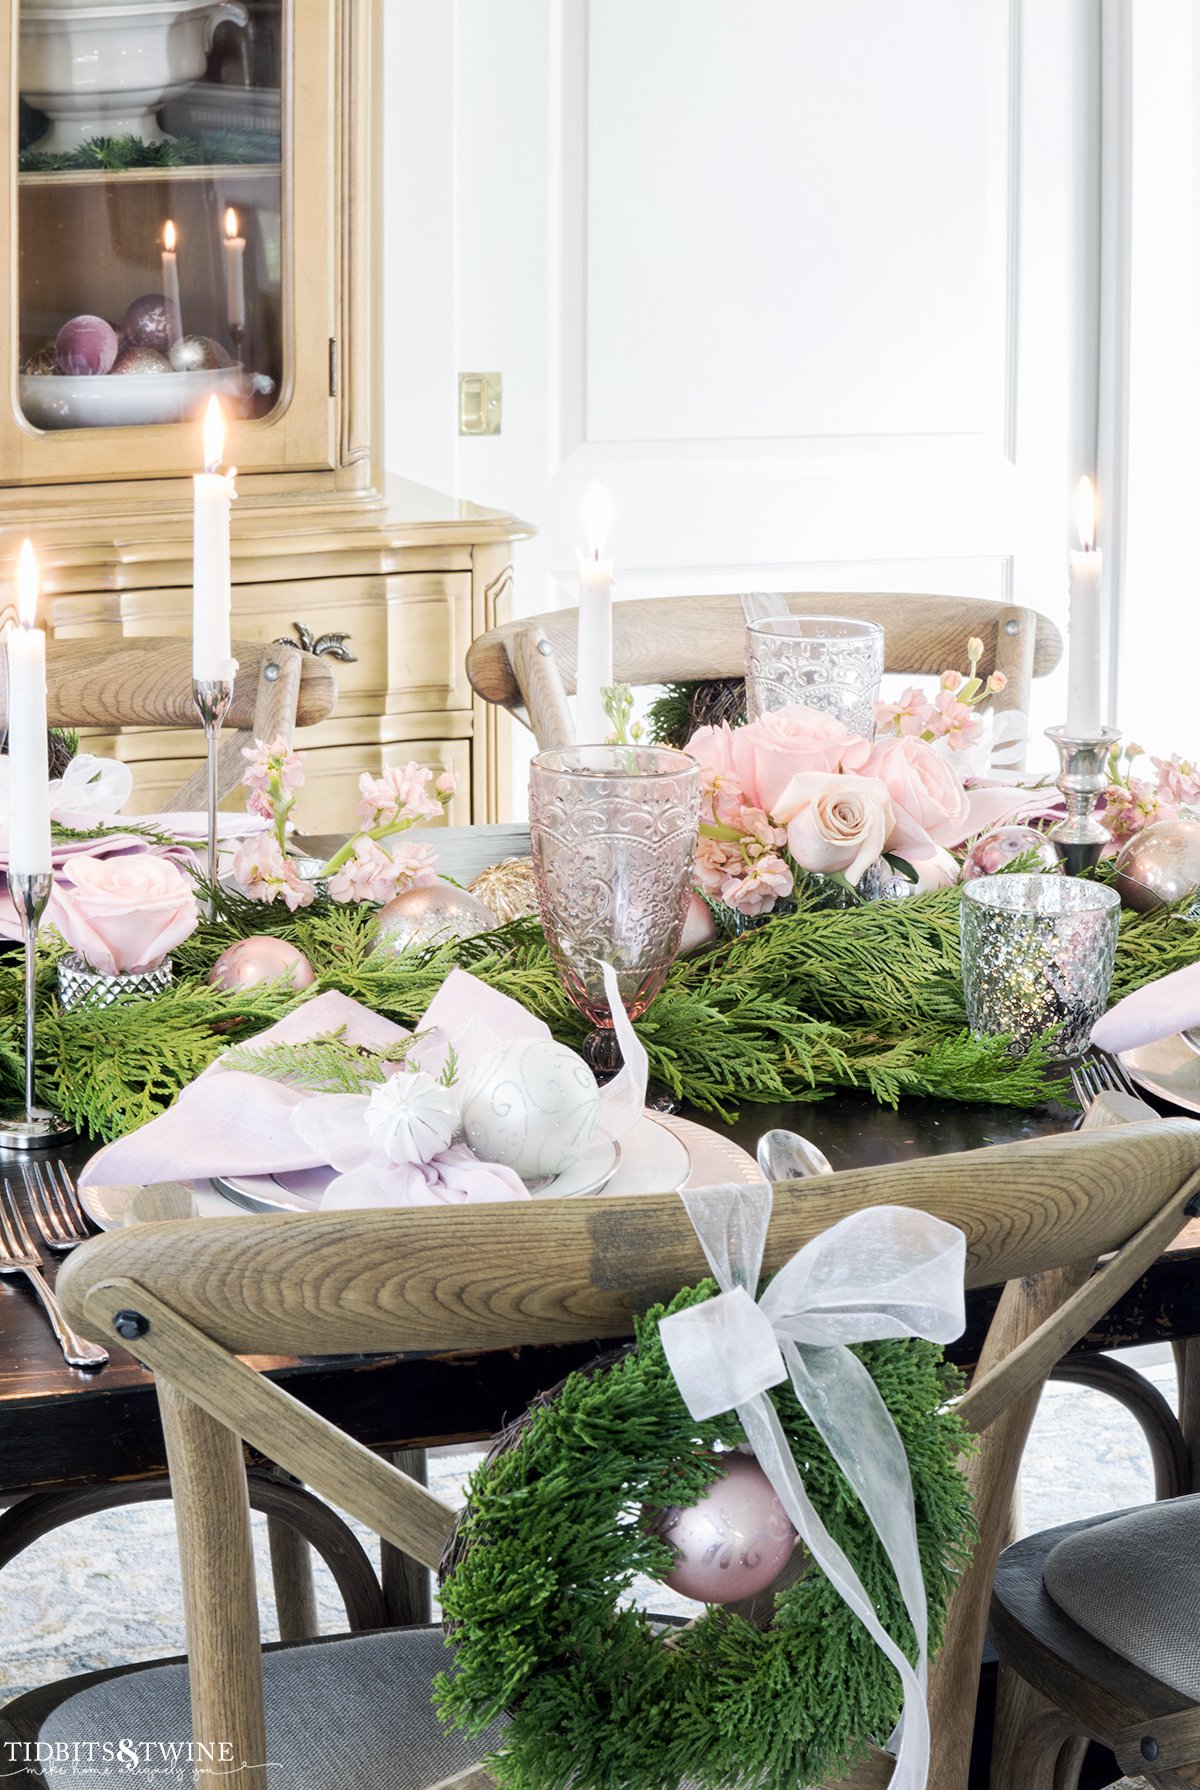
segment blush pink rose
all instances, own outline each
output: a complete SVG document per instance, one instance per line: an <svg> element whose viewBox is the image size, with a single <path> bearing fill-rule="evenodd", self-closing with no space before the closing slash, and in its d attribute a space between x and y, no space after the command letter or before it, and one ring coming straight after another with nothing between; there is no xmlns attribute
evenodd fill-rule
<svg viewBox="0 0 1200 1790"><path fill-rule="evenodd" d="M806 705L795 704L767 713L731 733L733 764L748 805L763 809L778 822L783 818L775 811L778 798L796 773L819 772L829 774L839 770L860 771L870 750L867 742L850 732L839 719Z"/></svg>
<svg viewBox="0 0 1200 1790"><path fill-rule="evenodd" d="M896 821L887 788L880 780L851 773L827 775L812 772L794 775L776 806L776 817L786 824L789 852L802 869L818 874L843 873L855 887L868 866L879 858Z"/></svg>
<svg viewBox="0 0 1200 1790"><path fill-rule="evenodd" d="M139 973L154 967L195 929L199 915L192 883L174 863L148 852L105 858L85 854L71 859L66 872L71 882L55 880L48 916L67 944L95 970L106 975Z"/></svg>
<svg viewBox="0 0 1200 1790"><path fill-rule="evenodd" d="M935 846L950 847L960 843L971 833L971 806L961 781L950 763L928 743L913 737L890 737L874 744L866 767L867 775L878 779L886 786L895 815L895 826L886 847L908 858L931 858Z"/></svg>

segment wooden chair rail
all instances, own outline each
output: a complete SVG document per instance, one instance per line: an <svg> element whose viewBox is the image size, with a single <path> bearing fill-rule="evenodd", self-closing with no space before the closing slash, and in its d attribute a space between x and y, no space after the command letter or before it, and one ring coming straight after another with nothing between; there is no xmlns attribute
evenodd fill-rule
<svg viewBox="0 0 1200 1790"><path fill-rule="evenodd" d="M1037 612L990 600L907 593L788 593L788 607L794 615L832 615L878 621L887 631L887 669L914 675L933 675L964 662L966 640L974 634L984 641L983 672L1010 666L1018 673L997 703L998 709L1025 705L1027 678L1047 675L1061 658L1062 638L1053 623ZM740 677L744 669L744 617L738 595L665 597L614 604L614 668L617 678L634 685ZM480 635L467 654L467 674L474 689L487 700L514 709L526 700L512 649L516 635L539 629L547 640L567 692L576 689L576 615L573 609L516 619Z"/></svg>
<svg viewBox="0 0 1200 1790"><path fill-rule="evenodd" d="M59 1293L72 1320L88 1330L87 1294L102 1282L129 1278L222 1346L239 1353L321 1354L431 1349L489 1348L629 1335L631 1315L704 1275L705 1260L677 1195L209 1220L145 1224L94 1239L67 1259L58 1279ZM763 1270L771 1274L803 1244L842 1216L879 1202L918 1206L958 1225L967 1234L969 1286L981 1286L1039 1273L1063 1261L1092 1262L1126 1243L1200 1167L1200 1123L1174 1118L1109 1132L1085 1132L822 1177L818 1198L810 1181L779 1186Z"/></svg>

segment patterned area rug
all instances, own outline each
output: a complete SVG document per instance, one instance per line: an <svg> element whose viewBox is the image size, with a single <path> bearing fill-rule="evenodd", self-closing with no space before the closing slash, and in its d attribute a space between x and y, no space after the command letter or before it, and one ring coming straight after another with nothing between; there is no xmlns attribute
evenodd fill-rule
<svg viewBox="0 0 1200 1790"><path fill-rule="evenodd" d="M0 1577L0 1703L33 1686L76 1672L184 1651L184 1640L172 1508L163 1502L88 1518L41 1540ZM1043 1398L1022 1473L1021 1520L1025 1533L1086 1516L1150 1501L1154 1492L1148 1454L1136 1423L1113 1401L1082 1388L1051 1385ZM439 1495L456 1502L477 1454L462 1449L437 1451L430 1463L430 1482ZM1122 1358L1151 1378L1173 1405L1176 1385L1167 1349L1129 1351ZM278 1636L270 1596L265 1520L254 1518L264 1639ZM330 1577L317 1562L317 1595L323 1630L344 1628L343 1610ZM378 1541L359 1530L364 1544L378 1565ZM654 1608L667 1607L662 1587L653 1587ZM1140 1780L1124 1780L1119 1790L1146 1790Z"/></svg>

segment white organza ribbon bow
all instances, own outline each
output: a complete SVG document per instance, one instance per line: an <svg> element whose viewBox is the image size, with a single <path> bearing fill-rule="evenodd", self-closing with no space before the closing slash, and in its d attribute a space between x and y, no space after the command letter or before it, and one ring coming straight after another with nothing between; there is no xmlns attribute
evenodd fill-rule
<svg viewBox="0 0 1200 1790"><path fill-rule="evenodd" d="M772 1203L772 1188L764 1184L685 1190L681 1195L722 1293L660 1322L665 1354L689 1412L698 1420L735 1410L758 1462L815 1561L899 1673L905 1700L891 1790L923 1790L929 1764L929 1727L926 1697L928 1622L908 1461L895 1425L868 1372L847 1344L916 1335L943 1344L964 1329L965 1238L958 1229L915 1209L884 1206L859 1211L836 1224L798 1251L754 1302ZM916 1668L882 1625L849 1559L826 1529L808 1496L767 1389L790 1378L796 1396L858 1496L888 1555L919 1644Z"/></svg>

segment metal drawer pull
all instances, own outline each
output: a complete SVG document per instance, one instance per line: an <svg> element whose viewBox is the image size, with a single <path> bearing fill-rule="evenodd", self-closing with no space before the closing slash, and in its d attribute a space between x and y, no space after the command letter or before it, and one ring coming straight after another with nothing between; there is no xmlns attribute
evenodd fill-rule
<svg viewBox="0 0 1200 1790"><path fill-rule="evenodd" d="M304 623L295 620L291 626L298 638L279 637L271 643L318 656L327 656L341 662L358 663L357 656L349 651L346 644L350 638L349 633L331 632L317 635Z"/></svg>

